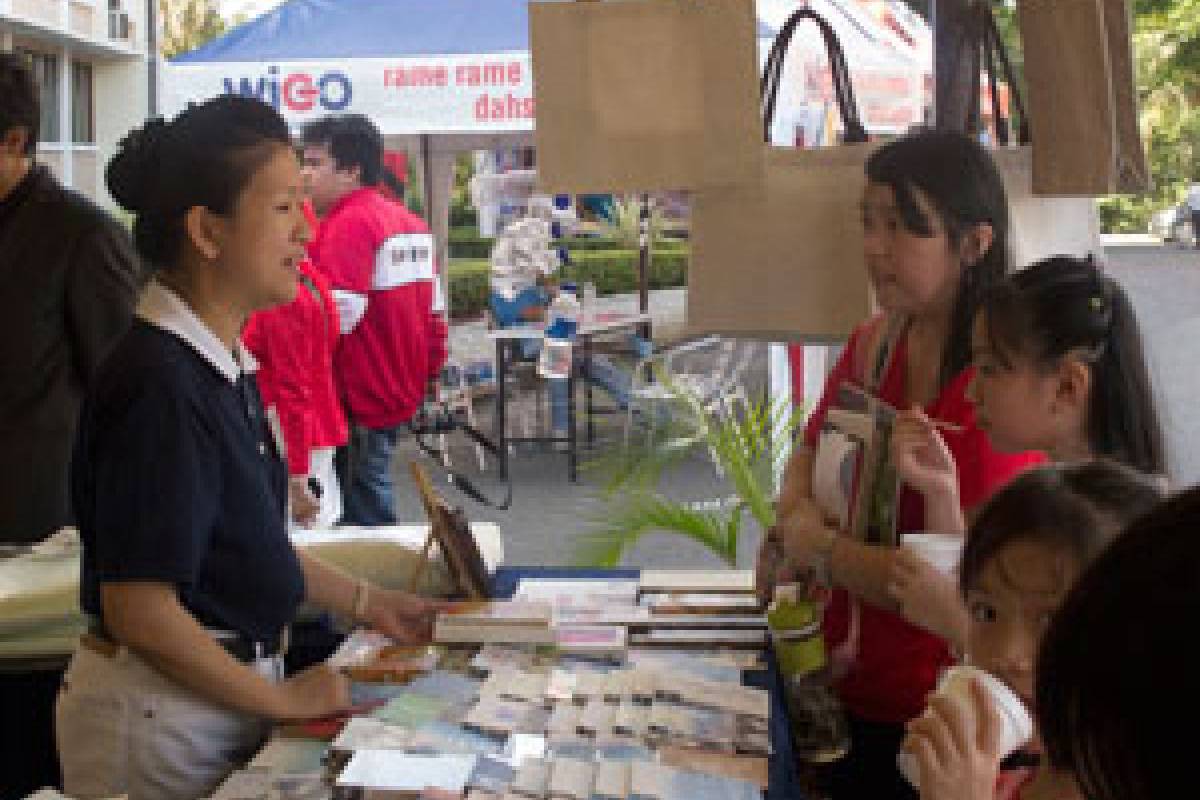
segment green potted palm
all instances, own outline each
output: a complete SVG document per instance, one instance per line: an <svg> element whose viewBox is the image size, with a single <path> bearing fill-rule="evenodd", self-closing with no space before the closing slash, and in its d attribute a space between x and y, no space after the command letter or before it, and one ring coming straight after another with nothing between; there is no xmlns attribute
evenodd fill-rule
<svg viewBox="0 0 1200 800"><path fill-rule="evenodd" d="M644 535L653 532L673 533L698 542L731 567L736 565L739 539L748 520L764 531L774 523L775 473L793 448L793 436L802 418L802 411L784 403L756 399L718 414L698 392L676 383L660 370L655 377L667 388L667 411L649 433L619 451L589 463L588 467L602 477L604 502L594 528L583 538L578 555L579 563L599 567L616 567L625 552ZM705 449L728 487L727 496L699 504L670 497L662 490L663 478L673 468Z"/></svg>
<svg viewBox="0 0 1200 800"><path fill-rule="evenodd" d="M626 551L648 532L664 532L685 537L706 547L730 567L736 566L739 538L748 520L765 532L775 521L775 473L790 453L804 413L781 402L747 402L741 412L714 414L702 397L659 374L672 396L670 417L640 443L590 465L605 472L604 493L607 500L595 527L582 541L579 562L594 567L616 567ZM767 616L777 662L783 677L796 754L807 763L825 763L844 756L849 740L840 704L830 687L820 620L820 606L800 593L773 603ZM661 489L663 476L673 467L705 448L731 491L725 498L701 504L670 498Z"/></svg>

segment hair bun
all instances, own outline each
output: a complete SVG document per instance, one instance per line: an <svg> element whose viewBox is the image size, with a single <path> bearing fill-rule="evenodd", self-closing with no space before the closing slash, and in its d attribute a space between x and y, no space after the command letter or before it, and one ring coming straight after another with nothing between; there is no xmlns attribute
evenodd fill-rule
<svg viewBox="0 0 1200 800"><path fill-rule="evenodd" d="M105 176L109 191L121 207L133 213L140 213L149 207L154 201L156 186L163 173L161 159L164 142L169 133L168 123L160 116L147 121L142 127L134 129L121 140L116 154L107 165Z"/></svg>

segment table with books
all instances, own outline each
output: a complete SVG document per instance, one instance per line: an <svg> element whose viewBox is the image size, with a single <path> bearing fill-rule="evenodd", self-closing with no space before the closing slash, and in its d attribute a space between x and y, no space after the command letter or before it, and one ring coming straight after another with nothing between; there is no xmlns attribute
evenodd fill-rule
<svg viewBox="0 0 1200 800"><path fill-rule="evenodd" d="M660 800L798 797L787 719L768 647L764 614L753 592L753 574L745 571L587 571L546 568L502 568L492 577L490 599L468 601L437 619L432 647L401 647L370 631L354 631L328 661L352 679L353 714L278 730L255 760L224 783L213 797L228 800L267 797L321 798L464 797L474 800L583 800L633 797Z"/></svg>

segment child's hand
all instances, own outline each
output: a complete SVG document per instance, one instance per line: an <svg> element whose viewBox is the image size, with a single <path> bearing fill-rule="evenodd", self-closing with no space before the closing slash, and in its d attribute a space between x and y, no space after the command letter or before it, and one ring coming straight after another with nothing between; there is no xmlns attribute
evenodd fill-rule
<svg viewBox="0 0 1200 800"><path fill-rule="evenodd" d="M953 578L939 571L913 551L902 547L896 550L887 587L888 595L897 603L899 613L910 622L943 637L956 649L961 649L965 642L968 621L966 609L959 595L957 585Z"/></svg>
<svg viewBox="0 0 1200 800"><path fill-rule="evenodd" d="M933 422L917 407L910 410L897 413L891 437L892 457L900 477L905 483L923 494L957 494L957 475L954 459L942 436L935 427Z"/></svg>
<svg viewBox="0 0 1200 800"><path fill-rule="evenodd" d="M972 679L970 701L942 694L934 694L925 713L908 724L908 732L901 749L912 754L918 762L920 774L920 793L922 800L993 800L1003 754L999 752L1002 721L992 706L985 689L976 681Z"/></svg>
<svg viewBox="0 0 1200 800"><path fill-rule="evenodd" d="M957 470L953 456L935 423L918 408L897 414L891 436L891 451L893 463L902 482L921 493L924 497L926 529L931 531L954 532L965 530L960 504Z"/></svg>

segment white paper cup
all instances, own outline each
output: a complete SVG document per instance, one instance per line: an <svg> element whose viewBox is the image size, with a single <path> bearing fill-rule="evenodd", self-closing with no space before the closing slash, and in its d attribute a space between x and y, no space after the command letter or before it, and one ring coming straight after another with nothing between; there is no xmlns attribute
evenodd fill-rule
<svg viewBox="0 0 1200 800"><path fill-rule="evenodd" d="M966 538L960 534L936 533L907 533L901 537L901 546L912 551L944 575L952 575L957 572Z"/></svg>
<svg viewBox="0 0 1200 800"><path fill-rule="evenodd" d="M1000 754L1003 759L1033 738L1034 726L1032 717L1019 697L1005 684L990 673L969 665L961 665L947 669L943 674L937 689L936 694L960 698L965 702L974 703L970 686L973 677L984 688L1001 721L1000 744ZM913 786L919 788L919 769L915 757L907 751L901 751L897 757L897 767Z"/></svg>

